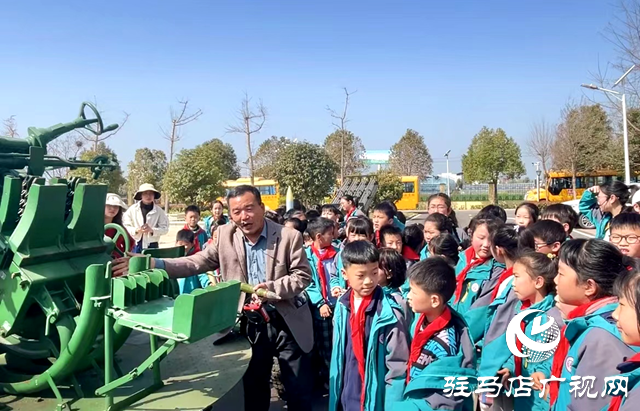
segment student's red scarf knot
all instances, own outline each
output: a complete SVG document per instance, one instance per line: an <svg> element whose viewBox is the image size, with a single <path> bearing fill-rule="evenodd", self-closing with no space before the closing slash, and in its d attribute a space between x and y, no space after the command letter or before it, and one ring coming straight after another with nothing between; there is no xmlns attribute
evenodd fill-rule
<svg viewBox="0 0 640 411"><path fill-rule="evenodd" d="M566 325L561 329L560 341L555 353L550 374L555 377L560 378L562 373L566 357L570 348L570 344L565 336L565 332L567 327ZM594 300L586 304L579 306L573 310L567 315L567 319L570 320L585 316L591 307L610 297L606 297L600 299ZM549 383L550 385L550 404L554 405L558 397L560 384L559 382L554 381Z"/></svg>
<svg viewBox="0 0 640 411"><path fill-rule="evenodd" d="M327 301L327 285L325 268L323 262L334 258L337 254L334 248L330 246L324 249L324 253L321 254L319 250L312 244L311 249L318 260L317 267L318 276L320 280L321 286L321 293L326 303Z"/></svg>
<svg viewBox="0 0 640 411"><path fill-rule="evenodd" d="M447 306L440 316L430 323L422 330L419 329L427 322L426 314L422 313L416 325L410 351L410 356L408 364L406 381L409 382L410 376L410 371L413 364L416 363L425 345L434 335L447 327L452 317L450 308Z"/></svg>
<svg viewBox="0 0 640 411"><path fill-rule="evenodd" d="M485 258L478 258L474 260L472 259L476 256L475 251L471 246L465 251L465 255L467 264L463 270L459 273L456 279L457 283L455 293L455 303L459 302L460 298L462 297L462 293L465 280L468 273L471 269L486 262L488 260Z"/></svg>
<svg viewBox="0 0 640 411"><path fill-rule="evenodd" d="M402 250L402 254L405 259L412 261L419 261L421 256L417 253L411 248L407 246L403 246Z"/></svg>
<svg viewBox="0 0 640 411"><path fill-rule="evenodd" d="M497 298L500 287L507 279L513 275L513 268L507 268L502 272L494 289L492 292L491 301L492 302Z"/></svg>
<svg viewBox="0 0 640 411"><path fill-rule="evenodd" d="M522 365L523 361L522 357L514 356L514 361L515 365L514 369L515 373L515 376L522 376ZM523 311L531 307L531 301L527 300L522 302L521 311ZM516 345L519 352L522 352L522 342L516 337ZM525 333L526 326L524 321L521 321L521 330Z"/></svg>
<svg viewBox="0 0 640 411"><path fill-rule="evenodd" d="M346 221L344 222L348 221L348 219L352 217L356 210L356 209L354 206L346 215L344 220Z"/></svg>
<svg viewBox="0 0 640 411"><path fill-rule="evenodd" d="M351 313L349 321L350 321L352 344L354 354L358 363L358 371L362 381L361 402L361 409L364 409L365 391L365 343L366 311L373 297L373 293L362 298L359 308L356 313L354 301L355 294L352 289L350 299L350 307Z"/></svg>
<svg viewBox="0 0 640 411"><path fill-rule="evenodd" d="M622 404L623 397L624 396L620 395L618 396L614 396L611 400L609 407L606 411L619 411L620 408ZM639 363L640 361L640 353L633 355L633 357L629 358L626 362L632 362Z"/></svg>
<svg viewBox="0 0 640 411"><path fill-rule="evenodd" d="M380 248L381 247L380 230L379 230L375 232L375 242L376 248Z"/></svg>

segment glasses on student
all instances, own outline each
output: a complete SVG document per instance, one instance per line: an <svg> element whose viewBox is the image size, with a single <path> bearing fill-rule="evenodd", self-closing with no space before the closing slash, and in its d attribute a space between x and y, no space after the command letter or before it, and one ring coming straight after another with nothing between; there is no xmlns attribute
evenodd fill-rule
<svg viewBox="0 0 640 411"><path fill-rule="evenodd" d="M623 239L629 244L635 244L639 242L640 236L636 235L628 235L624 236L615 234L611 234L613 235L610 235L610 241L617 244L621 242Z"/></svg>
<svg viewBox="0 0 640 411"><path fill-rule="evenodd" d="M542 248L548 246L552 245L551 244L545 243L535 243L534 246L536 251L538 251Z"/></svg>

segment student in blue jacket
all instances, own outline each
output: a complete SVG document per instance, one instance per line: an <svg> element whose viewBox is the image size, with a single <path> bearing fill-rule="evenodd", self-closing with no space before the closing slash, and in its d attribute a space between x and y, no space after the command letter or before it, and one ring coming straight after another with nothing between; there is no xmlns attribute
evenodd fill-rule
<svg viewBox="0 0 640 411"><path fill-rule="evenodd" d="M359 216L350 218L347 222L346 229L346 237L336 258L336 275L332 276L330 282L332 295L335 297L342 295L348 287L342 273L343 267L341 255L343 249L348 243L356 241L373 241L373 226L371 220L363 216Z"/></svg>
<svg viewBox="0 0 640 411"><path fill-rule="evenodd" d="M331 277L336 275L336 258L338 251L331 243L335 225L334 221L323 217L319 217L309 221L307 231L313 242L311 246L306 248L305 252L311 269L312 280L306 290L309 297L313 320L314 340L314 354L317 358L318 369L316 374L324 386L328 383L331 354L333 309L335 309L336 298L331 294L330 283Z"/></svg>
<svg viewBox="0 0 640 411"><path fill-rule="evenodd" d="M580 213L586 216L596 227L596 238L608 240L609 232L609 227L611 219L619 214L625 206L630 196L629 187L620 181L613 180L598 186L594 186L585 191L580 199L579 206Z"/></svg>
<svg viewBox="0 0 640 411"><path fill-rule="evenodd" d="M471 245L468 249L460 253L460 259L456 267L457 283L455 291L449 303L453 309L462 314L469 325L471 334L475 343L479 342L484 333L485 324L487 320L487 312L491 294L505 266L494 259L491 252L491 237L503 224L501 220L493 218L482 218L474 217L469 226Z"/></svg>
<svg viewBox="0 0 640 411"><path fill-rule="evenodd" d="M397 406L396 410L422 410L427 411L439 409L462 411L473 411L473 398L445 394L446 377L469 377L469 390L473 391L476 384L475 359L475 350L465 320L446 303L451 297L456 287L455 271L445 258L433 257L415 264L410 271L410 290L408 300L412 309L418 316L411 328L412 341L408 366L407 382L402 403Z"/></svg>
<svg viewBox="0 0 640 411"><path fill-rule="evenodd" d="M613 313L613 317L624 341L629 346L640 347L640 273L637 263L634 267L619 277L615 284L614 290L619 300L619 305ZM609 406L603 409L609 411L636 411L640 402L640 353L628 358L624 358L623 362L617 367L622 377L628 377L627 394L612 397Z"/></svg>
<svg viewBox="0 0 640 411"><path fill-rule="evenodd" d="M530 314L522 319L521 326L526 336L539 343L549 343L557 339L557 335L533 333L534 318L540 317L540 324L547 324L550 318L560 327L564 325L562 314L555 306L554 300L555 294L554 279L557 273L556 257L551 258L545 254L534 252L528 252L518 257L513 267L513 291L518 300L515 306L510 320L522 311L527 310L539 310L541 313ZM533 388L541 391L540 380L549 379L551 372L552 355L540 361L528 357L522 358L510 354L497 373L501 377L503 382L512 377L519 377L532 378L536 384ZM514 398L514 408L520 411L547 411L549 407L549 401L544 395L541 399L539 393L534 392L529 396L518 396ZM495 361L495 357L505 351L510 353L505 336L484 347L482 357L488 357L488 361ZM516 347L522 354L529 355L531 354L516 338ZM514 390L517 386L512 387L513 383L507 382L508 390Z"/></svg>
<svg viewBox="0 0 640 411"><path fill-rule="evenodd" d="M599 395L592 399L586 395L575 397L571 390L570 381L573 376L594 376L597 384L603 384L606 377L617 374L617 366L623 358L628 358L635 354L633 350L623 342L619 331L614 323L612 315L618 304L618 300L613 294L613 286L615 279L633 267L633 260L622 255L620 251L610 243L600 240L575 239L564 243L560 251L558 273L555 279L558 303L576 307L566 315L567 325L562 329L560 341L555 352L550 375L567 379L563 382L549 383L551 408L554 411L576 410L585 411L599 411L609 402L610 398Z"/></svg>
<svg viewBox="0 0 640 411"><path fill-rule="evenodd" d="M424 223L423 233L425 244L420 254L421 259L425 259L429 257L429 244L433 238L441 234L453 232L453 226L451 220L443 214L437 213L433 213L428 215Z"/></svg>
<svg viewBox="0 0 640 411"><path fill-rule="evenodd" d="M389 410L402 399L409 349L406 323L401 309L394 300L386 295L378 284L379 252L370 241L356 241L346 245L342 252L343 274L349 282L350 287L345 294L340 297L336 305L334 315L334 330L330 377L329 398L329 411L366 411Z"/></svg>

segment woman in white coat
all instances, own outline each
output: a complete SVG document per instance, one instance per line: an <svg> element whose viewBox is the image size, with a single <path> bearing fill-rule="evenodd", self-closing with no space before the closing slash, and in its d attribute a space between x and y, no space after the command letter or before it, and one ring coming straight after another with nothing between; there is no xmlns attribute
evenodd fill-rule
<svg viewBox="0 0 640 411"><path fill-rule="evenodd" d="M155 202L160 196L160 192L157 191L152 184L142 184L134 196L136 203L130 207L123 216L123 225L134 239L136 243L134 252L138 253L147 248L159 248L159 240L161 236L167 234L169 230L169 220L164 210L158 206Z"/></svg>

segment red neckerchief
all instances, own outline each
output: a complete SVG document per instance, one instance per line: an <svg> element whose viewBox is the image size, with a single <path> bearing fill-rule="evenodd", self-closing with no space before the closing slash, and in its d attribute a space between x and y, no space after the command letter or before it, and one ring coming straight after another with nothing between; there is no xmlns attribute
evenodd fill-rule
<svg viewBox="0 0 640 411"><path fill-rule="evenodd" d="M414 336L411 345L410 352L410 356L408 364L406 381L408 384L410 377L410 371L412 366L418 359L424 347L431 337L445 328L449 323L452 317L450 308L447 306L440 316L426 326L421 332L420 327L428 321L425 314L421 314L414 331Z"/></svg>
<svg viewBox="0 0 640 411"><path fill-rule="evenodd" d="M183 229L192 231L192 232L194 232L194 243L199 252L202 248L200 242L199 244L199 239L198 237L201 232L206 233L201 227L196 231L193 231L194 230L187 224L186 223Z"/></svg>
<svg viewBox="0 0 640 411"><path fill-rule="evenodd" d="M554 352L554 357L551 370L551 375L561 379L562 369L563 371L564 362L570 348L569 341L565 338L565 333L567 326L565 325L561 331L560 341L555 353ZM567 319L569 320L585 316L589 308L602 300L604 298L601 298L579 306L573 310L567 315ZM553 381L550 384L550 404L554 405L559 393L559 382Z"/></svg>
<svg viewBox="0 0 640 411"><path fill-rule="evenodd" d="M513 275L513 268L508 268L503 271L498 280L498 282L495 287L493 291L492 290L491 302L493 302L497 297L501 284Z"/></svg>
<svg viewBox="0 0 640 411"><path fill-rule="evenodd" d="M471 246L465 251L465 255L467 263L466 267L459 273L456 279L457 283L455 293L455 303L459 302L462 295L462 293L464 282L469 271L473 268L486 262L488 260L485 258L478 258L474 260L472 259L476 256L475 251Z"/></svg>
<svg viewBox="0 0 640 411"><path fill-rule="evenodd" d="M365 389L365 349L364 345L365 341L365 332L366 310L370 303L375 292L367 296L363 297L357 312L355 312L354 299L354 293L352 289L350 299L350 307L351 313L349 321L350 321L352 344L353 351L358 363L358 370L362 381L361 402L361 408L364 409Z"/></svg>
<svg viewBox="0 0 640 411"><path fill-rule="evenodd" d="M348 215L346 215L344 220L346 221L355 213L356 209L355 207L351 209L351 211L346 214Z"/></svg>
<svg viewBox="0 0 640 411"><path fill-rule="evenodd" d="M380 230L379 230L375 232L375 244L377 248L379 248L381 247L380 234Z"/></svg>
<svg viewBox="0 0 640 411"><path fill-rule="evenodd" d="M624 398L620 395L618 396L614 396L611 400L609 407L606 411L619 411L620 408L622 404L622 399ZM632 357L625 361L627 362L631 362L640 363L640 353L639 353Z"/></svg>
<svg viewBox="0 0 640 411"><path fill-rule="evenodd" d="M322 288L321 293L326 303L327 299L327 291L326 274L323 262L327 260L333 259L337 254L334 248L330 246L324 249L325 250L324 254L320 254L319 250L312 244L311 249L318 260L317 266L317 270L321 285Z"/></svg>
<svg viewBox="0 0 640 411"><path fill-rule="evenodd" d="M420 259L420 255L415 252L414 250L407 246L403 246L402 252L402 256L406 259L412 261L419 261Z"/></svg>
<svg viewBox="0 0 640 411"><path fill-rule="evenodd" d="M515 368L514 366L515 376L522 376L522 358L520 357L514 356ZM531 307L531 301L527 300L522 302L521 311L523 311ZM522 342L516 337L516 346L519 352L522 352ZM524 333L526 326L523 320L520 325L521 325L521 329Z"/></svg>

